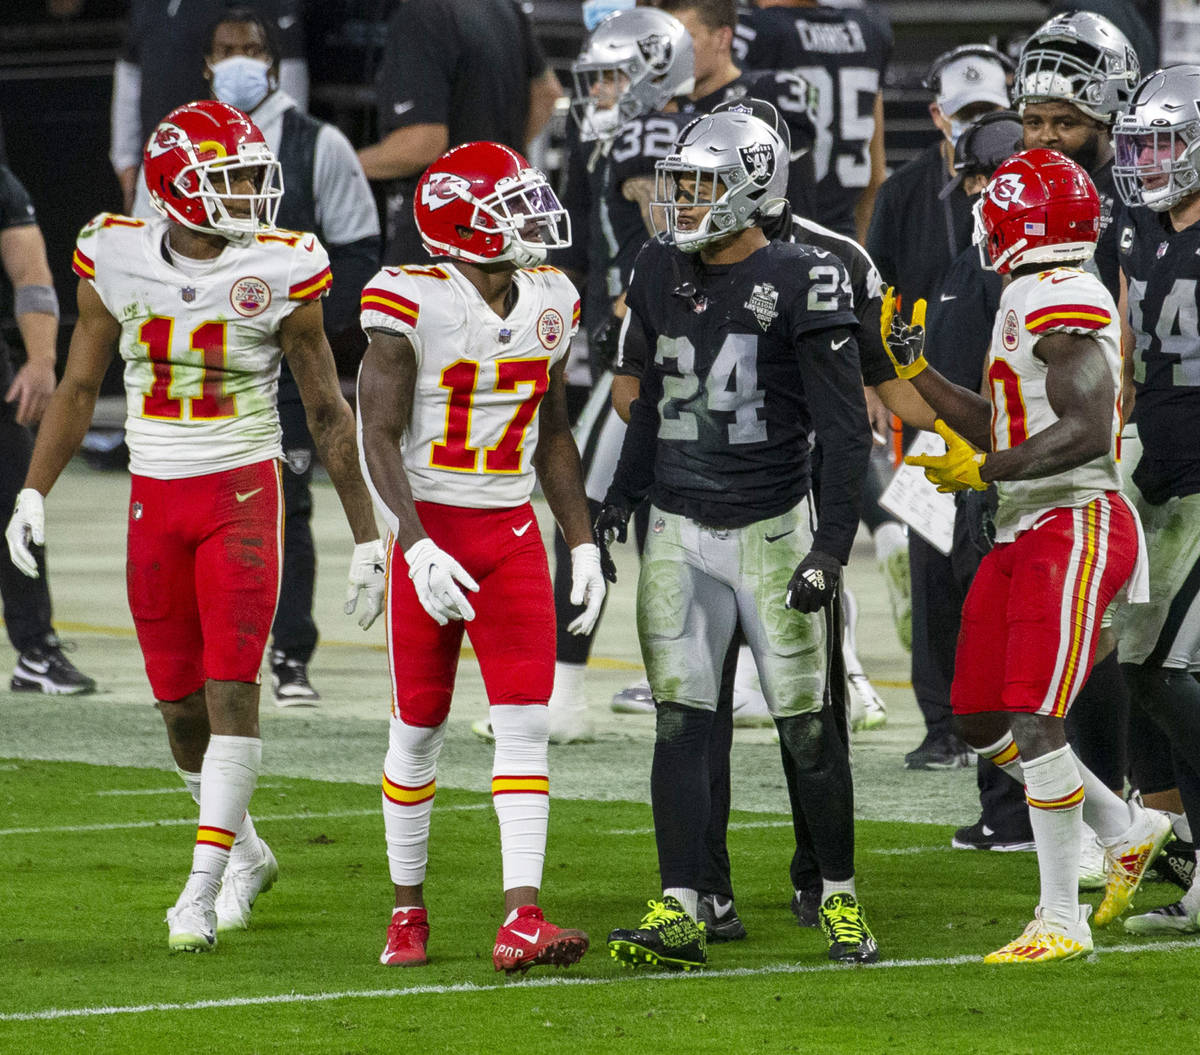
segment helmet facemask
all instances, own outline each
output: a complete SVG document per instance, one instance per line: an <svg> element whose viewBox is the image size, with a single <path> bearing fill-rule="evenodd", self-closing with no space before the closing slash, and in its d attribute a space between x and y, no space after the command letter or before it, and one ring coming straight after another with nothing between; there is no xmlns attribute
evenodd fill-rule
<svg viewBox="0 0 1200 1055"><path fill-rule="evenodd" d="M1145 126L1137 127L1131 119L1124 129L1118 130L1113 139L1116 156L1113 173L1120 197L1129 205L1143 205L1156 212L1166 211L1200 189L1200 127L1194 121L1186 128L1177 127L1161 128Z"/></svg>
<svg viewBox="0 0 1200 1055"><path fill-rule="evenodd" d="M237 157L215 157L185 165L171 181L178 197L200 201L208 219L208 227L194 223L156 195L152 195L153 204L173 219L192 229L206 233L218 233L234 239L241 239L274 227L283 192L281 165L263 142L239 143ZM247 173L255 189L248 193L233 190Z"/></svg>
<svg viewBox="0 0 1200 1055"><path fill-rule="evenodd" d="M628 92L630 81L629 73L622 66L595 66L577 62L573 67L574 94L571 104L571 111L580 128L580 139L586 142L611 140L621 126L641 113L641 106Z"/></svg>

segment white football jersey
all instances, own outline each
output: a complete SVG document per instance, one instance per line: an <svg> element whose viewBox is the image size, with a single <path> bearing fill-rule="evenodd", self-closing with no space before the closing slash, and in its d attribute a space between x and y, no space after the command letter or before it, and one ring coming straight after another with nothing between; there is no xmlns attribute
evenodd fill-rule
<svg viewBox="0 0 1200 1055"><path fill-rule="evenodd" d="M1013 481L997 481L1000 501L996 517L997 541L1011 541L1051 508L1083 506L1106 491L1120 491L1121 480L1116 461L1116 438L1121 428L1118 399L1121 388L1120 320L1111 296L1096 277L1077 268L1058 268L1014 279L1004 290L996 317L985 374L992 402L992 450L999 451L1012 448L1059 420L1046 395L1047 364L1033 353L1035 345L1045 335L1059 331L1092 337L1103 350L1113 381L1112 442L1107 454L1068 471L1042 478Z"/></svg>
<svg viewBox="0 0 1200 1055"><path fill-rule="evenodd" d="M101 213L80 232L73 259L74 272L93 285L105 306L122 327L118 350L123 359L127 407L125 428L132 473L162 480L203 475L282 456L276 400L280 355L279 329L284 318L302 303L325 295L331 284L328 255L314 235L282 230L264 232L248 245L228 244L216 259L177 266L166 245L168 219L143 220Z"/></svg>
<svg viewBox="0 0 1200 1055"><path fill-rule="evenodd" d="M571 281L558 269L546 266L516 271L517 301L507 318L500 317L456 266L406 267L382 269L363 290L361 321L364 330L383 329L405 336L413 347L418 365L411 420L402 442L402 455L413 495L417 500L475 508L515 507L528 499L535 483L531 461L538 441L538 407L547 389L551 367L567 355L579 322L579 297Z"/></svg>

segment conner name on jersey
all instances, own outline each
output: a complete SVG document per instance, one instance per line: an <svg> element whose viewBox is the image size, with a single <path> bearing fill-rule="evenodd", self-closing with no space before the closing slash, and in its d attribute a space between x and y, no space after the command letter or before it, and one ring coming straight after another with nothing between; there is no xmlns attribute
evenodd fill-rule
<svg viewBox="0 0 1200 1055"><path fill-rule="evenodd" d="M302 304L325 295L332 283L327 254L314 235L288 231L264 231L247 245L229 245L215 258L181 269L166 244L170 222L164 218L144 220L102 213L81 230L71 262L76 275L92 284L108 311L120 324L119 352L125 364L126 430L134 473L165 479L219 471L279 456L279 425L275 407L280 352L279 329L284 318Z"/></svg>

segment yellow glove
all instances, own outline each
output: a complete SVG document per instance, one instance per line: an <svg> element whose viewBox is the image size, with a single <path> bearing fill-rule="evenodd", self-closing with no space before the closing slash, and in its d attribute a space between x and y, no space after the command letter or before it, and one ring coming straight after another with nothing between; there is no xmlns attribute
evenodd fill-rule
<svg viewBox="0 0 1200 1055"><path fill-rule="evenodd" d="M926 300L918 299L913 306L911 325L905 321L899 313L901 306L900 298L894 295L894 287L888 286L884 295L881 314L881 335L884 348L892 362L898 378L910 379L925 369L928 364L924 357Z"/></svg>
<svg viewBox="0 0 1200 1055"><path fill-rule="evenodd" d="M947 452L943 455L918 455L906 456L904 460L906 464L923 467L928 480L937 486L938 492L951 493L970 488L979 491L987 490L988 484L981 480L980 472L986 460L986 455L980 452L946 425L944 421L937 419L934 427L947 445Z"/></svg>

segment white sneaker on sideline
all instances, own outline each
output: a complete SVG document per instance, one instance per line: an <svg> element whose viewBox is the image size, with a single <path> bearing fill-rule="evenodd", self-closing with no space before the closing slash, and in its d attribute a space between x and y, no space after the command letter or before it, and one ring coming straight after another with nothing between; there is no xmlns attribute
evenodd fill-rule
<svg viewBox="0 0 1200 1055"><path fill-rule="evenodd" d="M215 903L217 930L248 929L252 907L257 897L271 888L278 875L278 865L274 855L265 841L258 838L260 853L257 859L241 860L230 858Z"/></svg>
<svg viewBox="0 0 1200 1055"><path fill-rule="evenodd" d="M852 731L866 731L882 728L886 725L888 716L886 705L874 688L865 674L852 674L848 676L850 700L850 726Z"/></svg>
<svg viewBox="0 0 1200 1055"><path fill-rule="evenodd" d="M648 682L643 681L628 687L615 694L611 702L611 710L616 713L629 714L656 714L656 709Z"/></svg>

